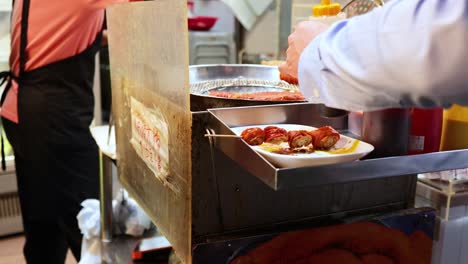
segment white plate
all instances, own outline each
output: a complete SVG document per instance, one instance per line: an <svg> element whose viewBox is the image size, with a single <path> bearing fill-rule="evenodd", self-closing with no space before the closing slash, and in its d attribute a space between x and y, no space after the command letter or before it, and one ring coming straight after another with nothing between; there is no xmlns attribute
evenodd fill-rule
<svg viewBox="0 0 468 264"><path fill-rule="evenodd" d="M263 144L259 146L250 146L256 151L277 167L291 168L300 167L314 166L346 162L358 160L373 151L374 147L367 143L340 134L340 139L332 149L330 152L326 151L316 151L312 153L305 154L301 153L290 155L278 154L265 150L264 147L269 145ZM240 136L243 130L255 127L264 128L268 126L275 126L288 130L313 130L317 128L303 125L286 124L272 124L268 125L259 125L238 127L230 128L235 134ZM287 146L287 143L283 143L285 147ZM331 153L334 152L342 152L340 153Z"/></svg>

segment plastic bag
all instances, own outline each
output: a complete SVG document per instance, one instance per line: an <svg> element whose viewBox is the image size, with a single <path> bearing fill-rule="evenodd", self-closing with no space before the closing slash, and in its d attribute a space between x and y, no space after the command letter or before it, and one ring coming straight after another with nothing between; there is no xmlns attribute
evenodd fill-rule
<svg viewBox="0 0 468 264"><path fill-rule="evenodd" d="M100 202L95 199L89 199L82 202L83 207L77 217L79 227L83 235L82 251L80 264L88 264L101 263L101 258L105 259L107 263L120 263L119 258L127 259L131 254L135 243L145 232L153 227L151 221L144 211L139 207L135 200L129 198L127 192L123 191L112 201L113 213L113 222L112 231L116 238L110 243L102 243L100 237L101 228L100 219ZM118 237L118 235L127 235L124 237Z"/></svg>

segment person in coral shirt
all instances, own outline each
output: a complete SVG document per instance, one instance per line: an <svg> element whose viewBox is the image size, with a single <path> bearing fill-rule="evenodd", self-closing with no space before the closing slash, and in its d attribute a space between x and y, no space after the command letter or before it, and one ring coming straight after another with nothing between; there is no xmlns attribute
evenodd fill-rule
<svg viewBox="0 0 468 264"><path fill-rule="evenodd" d="M95 55L100 48L105 7L109 4L125 0L75 0L71 1L55 0L42 1L24 0L16 0L13 5L11 39L10 71L1 73L0 77L7 81L6 88L1 100L2 106L1 113L4 129L14 151L19 194L26 240L23 252L28 263L64 263L66 253L69 247L76 259L80 258L82 236L78 227L76 216L81 208L80 203L85 199L99 197L99 169L98 148L90 133L89 127L93 118L94 99L92 90L95 65Z"/></svg>

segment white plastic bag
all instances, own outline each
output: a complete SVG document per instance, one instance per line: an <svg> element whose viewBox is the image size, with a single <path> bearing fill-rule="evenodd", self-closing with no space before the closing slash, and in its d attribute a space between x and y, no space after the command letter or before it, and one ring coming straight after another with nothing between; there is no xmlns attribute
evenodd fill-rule
<svg viewBox="0 0 468 264"><path fill-rule="evenodd" d="M131 255L135 242L148 230L152 227L151 221L144 211L138 205L135 200L129 198L127 193L124 190L116 199L112 201L113 211L113 222L112 231L115 238L111 243L102 243L100 237L101 228L100 221L100 202L95 199L89 199L82 202L83 207L77 217L79 227L83 235L83 240L80 264L100 264L102 258L108 263L126 263L127 259L131 259ZM119 235L129 235L125 237L119 237Z"/></svg>

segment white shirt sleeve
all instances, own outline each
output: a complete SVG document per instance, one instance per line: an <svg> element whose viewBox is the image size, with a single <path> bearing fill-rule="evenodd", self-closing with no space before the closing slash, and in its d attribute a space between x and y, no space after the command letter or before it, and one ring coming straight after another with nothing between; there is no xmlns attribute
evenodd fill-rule
<svg viewBox="0 0 468 264"><path fill-rule="evenodd" d="M468 0L394 0L383 7L375 9L370 13L336 23L327 31L321 34L310 43L301 56L299 63L299 81L301 90L309 100L324 102L327 106L350 110L375 110L380 108L417 106L421 107L448 106L454 103L468 106Z"/></svg>

